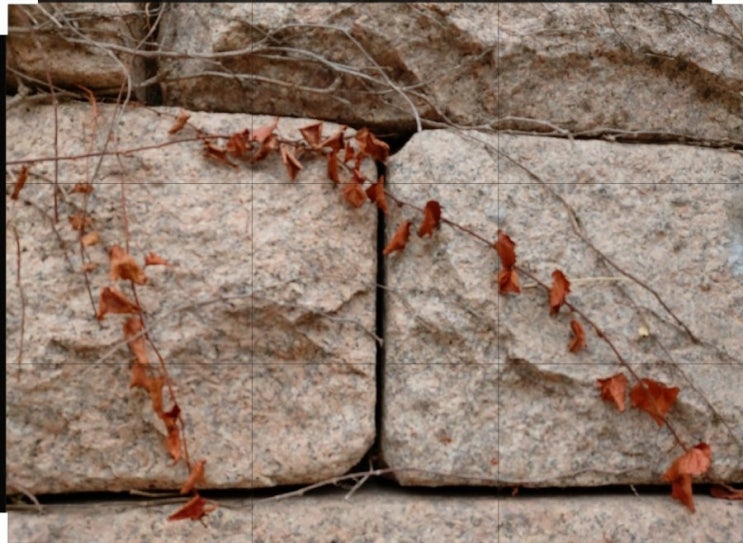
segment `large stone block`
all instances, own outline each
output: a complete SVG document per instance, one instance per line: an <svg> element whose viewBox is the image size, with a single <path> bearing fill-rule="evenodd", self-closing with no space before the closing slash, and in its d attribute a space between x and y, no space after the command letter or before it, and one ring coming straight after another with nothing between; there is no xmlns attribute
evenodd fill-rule
<svg viewBox="0 0 743 543"><path fill-rule="evenodd" d="M36 493L178 487L187 475L183 464L173 467L163 443L165 430L142 389L129 389L131 355L123 340L121 315L108 315L98 324L95 314L101 289L109 285L107 248L114 244L124 245L140 264L151 250L173 264L146 268L148 282L136 289L151 334L168 368L185 421L190 457L207 459L205 486L239 488L312 482L345 472L362 458L374 440L375 362L376 214L349 208L325 176L325 162L305 160L297 182L291 184L277 155L255 165L232 168L204 158L201 143L188 128L173 137L167 134L177 110L130 108L118 115L114 106L99 104L96 135L92 143L91 108L83 103L59 107L59 154L62 158L106 149L120 153L59 161L59 223L53 224L53 159L30 165L29 180L16 202L6 197L7 440L8 490L16 492L20 485ZM7 120L8 161L54 156L52 107L13 111ZM190 122L211 133L228 134L264 125L272 119L243 115L194 113ZM85 208L103 242L85 249L86 260L98 264L85 281L78 238L66 218ZM297 128L310 122L302 119L280 119L277 133L299 140ZM87 197L71 192L74 183L92 181L95 190ZM17 283L16 230L20 247L20 287ZM22 356L19 352L22 327L21 291L25 307ZM165 410L172 404L164 389ZM104 146L110 126L114 137ZM128 285L116 282L131 297Z"/></svg>
<svg viewBox="0 0 743 543"><path fill-rule="evenodd" d="M61 543L93 540L101 542L142 541L218 542L222 543L336 541L360 543L369 541L452 542L491 541L503 543L570 541L611 541L615 543L629 543L639 541L685 541L697 543L728 543L737 540L743 518L743 506L738 502L725 502L706 496L695 496L697 513L691 516L681 505L670 503L670 498L650 495L580 495L512 497L485 495L414 493L381 488L364 488L348 501L343 499L344 493L339 491L274 502L229 499L219 501L222 506L206 518L207 528L188 521L169 522L165 519L178 507L174 504L159 505L155 500L147 500L100 504L70 504L47 506L45 514L11 511L8 524L11 541L57 541Z"/></svg>
<svg viewBox="0 0 743 543"><path fill-rule="evenodd" d="M141 3L46 3L42 5L11 6L8 11L9 28L7 45L8 65L11 69L6 72L6 82L15 89L20 79L28 87L37 87L48 92L47 72L54 85L78 91L77 86L82 85L96 92L117 95L122 91L126 92L128 84L137 84L145 78L145 66L142 58L124 51L120 48L138 49L146 39L152 40L152 34L148 32L148 13Z"/></svg>
<svg viewBox="0 0 743 543"><path fill-rule="evenodd" d="M443 216L493 242L500 227L516 242L517 264L550 285L552 270L561 269L572 283L568 299L597 324L639 375L680 387L681 393L668 418L685 443L708 442L713 450L712 477L740 480L743 431L741 423L743 370L743 272L741 261L743 218L742 160L736 152L680 146L637 146L514 136L489 137L470 132L432 131L415 136L390 162L389 181L393 194L420 207L433 198L443 206ZM680 451L670 433L634 408L622 413L600 399L595 380L623 371L609 345L599 339L586 319L565 309L550 318L547 295L522 273L521 294L498 296L498 257L491 246L444 223L433 237L420 239L413 232L404 252L386 256L385 376L381 454L390 467L426 470L400 473L397 479L406 485L475 484L508 484L554 486L656 483ZM422 219L418 210L394 207L387 223L388 239L403 220L412 220L414 231ZM568 353L571 318L581 321L587 332L587 350ZM572 213L579 229L599 253L574 233ZM640 281L634 281L607 264L607 258ZM528 168L543 184L530 177L521 166Z"/></svg>
<svg viewBox="0 0 743 543"><path fill-rule="evenodd" d="M646 140L692 138L741 141L743 130L743 54L739 36L743 10L739 6L582 4L553 6L504 4L385 4L363 3L319 4L184 4L170 6L163 18L163 49L188 55L159 58L166 103L200 109L317 117L393 131L409 131L415 127L414 107L424 119L537 132L571 131L587 135Z"/></svg>

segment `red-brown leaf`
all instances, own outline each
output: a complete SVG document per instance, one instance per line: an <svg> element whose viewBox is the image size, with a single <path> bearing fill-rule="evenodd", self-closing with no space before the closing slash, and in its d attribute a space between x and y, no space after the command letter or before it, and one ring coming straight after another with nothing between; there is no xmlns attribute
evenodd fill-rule
<svg viewBox="0 0 743 543"><path fill-rule="evenodd" d="M112 281L119 280L130 280L137 284L143 285L147 283L147 278L144 273L133 258L118 245L114 245L109 249L110 267L109 277Z"/></svg>
<svg viewBox="0 0 743 543"><path fill-rule="evenodd" d="M154 265L161 265L170 266L171 264L166 260L155 253L151 252L145 255L145 266Z"/></svg>
<svg viewBox="0 0 743 543"><path fill-rule="evenodd" d="M70 193L77 193L88 194L93 192L94 188L92 184L88 183L76 183L72 189Z"/></svg>
<svg viewBox="0 0 743 543"><path fill-rule="evenodd" d="M68 219L73 230L79 231L83 230L91 225L92 221L90 216L84 216L75 214L68 217Z"/></svg>
<svg viewBox="0 0 743 543"><path fill-rule="evenodd" d="M707 472L711 464L711 449L707 443L700 442L675 460L671 466L663 476L663 480L671 482L672 486L671 496L680 501L685 505L693 512L696 510L693 502L692 485L692 477Z"/></svg>
<svg viewBox="0 0 743 543"><path fill-rule="evenodd" d="M356 208L360 208L366 201L366 195L361 184L352 181L342 185L342 194L344 199L351 205Z"/></svg>
<svg viewBox="0 0 743 543"><path fill-rule="evenodd" d="M674 404L680 391L679 387L668 387L662 383L649 379L641 379L645 386L644 388L641 383L636 384L632 389L630 395L633 406L643 410L652 416L659 426L663 425L665 416Z"/></svg>
<svg viewBox="0 0 743 543"><path fill-rule="evenodd" d="M130 350L139 364L148 365L149 361L146 350L144 338L142 334L143 328L142 322L140 316L135 316L126 320L123 326L124 335Z"/></svg>
<svg viewBox="0 0 743 543"><path fill-rule="evenodd" d="M389 208L388 208L384 186L385 181L384 176L380 176L377 182L371 185L366 191L367 196L372 203L376 203L379 209L382 210L385 215L389 215Z"/></svg>
<svg viewBox="0 0 743 543"><path fill-rule="evenodd" d="M169 128L168 133L172 135L175 134L184 128L186 124L190 117L190 115L186 113L183 109L181 109L172 126Z"/></svg>
<svg viewBox="0 0 743 543"><path fill-rule="evenodd" d="M337 151L333 151L327 155L327 172L328 178L336 184L340 182Z"/></svg>
<svg viewBox="0 0 743 543"><path fill-rule="evenodd" d="M125 295L118 290L112 287L105 287L101 292L99 303L99 307L96 319L101 320L107 313L120 314L137 313L141 312L141 308L136 304L128 300Z"/></svg>
<svg viewBox="0 0 743 543"><path fill-rule="evenodd" d="M227 156L227 150L219 147L209 142L205 141L204 144L204 153L206 157L216 161L230 166L237 169L237 165L229 160Z"/></svg>
<svg viewBox="0 0 743 543"><path fill-rule="evenodd" d="M515 248L515 244L510 237L500 230L498 230L498 238L494 244L494 247L500 257L501 263L504 268L511 268L516 264Z"/></svg>
<svg viewBox="0 0 743 543"><path fill-rule="evenodd" d="M585 332L582 326L578 321L573 319L570 324L571 329L573 336L569 344L568 348L569 352L577 352L584 348L586 344Z"/></svg>
<svg viewBox="0 0 743 543"><path fill-rule="evenodd" d="M299 130L303 137L312 148L316 150L321 148L323 122L321 121L299 128Z"/></svg>
<svg viewBox="0 0 743 543"><path fill-rule="evenodd" d="M345 143L344 140L344 132L347 126L341 126L339 130L335 134L329 138L323 141L320 145L322 147L330 147L333 153L337 153L344 148Z"/></svg>
<svg viewBox="0 0 743 543"><path fill-rule="evenodd" d="M180 490L180 494L187 494L194 490L196 484L203 481L204 471L206 461L205 459L201 459L194 464L190 473L187 479L183 485Z"/></svg>
<svg viewBox="0 0 743 543"><path fill-rule="evenodd" d="M570 283L561 270L558 269L552 272L553 284L550 290L549 297L550 311L550 315L554 316L558 314L560 308L563 304L566 296L570 291Z"/></svg>
<svg viewBox="0 0 743 543"><path fill-rule="evenodd" d="M262 126L254 129L252 136L252 140L257 142L262 143L272 136L274 131L277 126L279 121L277 116L271 124Z"/></svg>
<svg viewBox="0 0 743 543"><path fill-rule="evenodd" d="M520 293L520 289L518 281L518 275L515 269L507 268L504 267L499 273L498 278L499 290L499 294L513 293L516 294Z"/></svg>
<svg viewBox="0 0 743 543"><path fill-rule="evenodd" d="M244 131L235 133L231 135L226 145L226 151L233 156L240 158L247 154L248 150L252 149L252 145L250 142L250 136L249 129L245 129Z"/></svg>
<svg viewBox="0 0 743 543"><path fill-rule="evenodd" d="M383 255L386 256L396 251L401 251L404 249L409 238L411 224L410 220L402 223L392 238L383 251Z"/></svg>
<svg viewBox="0 0 743 543"><path fill-rule="evenodd" d="M147 374L147 367L137 361L135 361L131 369L130 388L137 387L143 388L145 390L149 390L151 386L151 381Z"/></svg>
<svg viewBox="0 0 743 543"><path fill-rule="evenodd" d="M11 199L16 200L19 198L19 194L21 190L25 184L28 178L28 167L24 165L21 169L17 176L11 195Z"/></svg>
<svg viewBox="0 0 743 543"><path fill-rule="evenodd" d="M191 520L200 520L209 513L217 509L217 506L208 502L198 494L197 494L179 509L168 517L169 521L190 519Z"/></svg>
<svg viewBox="0 0 743 543"><path fill-rule="evenodd" d="M280 152L282 160L286 167L289 176L292 181L294 181L298 175L299 171L303 169L301 164L294 155L290 147L285 144L280 144Z"/></svg>
<svg viewBox="0 0 743 543"><path fill-rule="evenodd" d="M434 231L439 228L441 217L441 206L436 200L430 200L425 204L424 211L424 219L418 231L418 236L422 237L426 235L432 236Z"/></svg>
<svg viewBox="0 0 743 543"><path fill-rule="evenodd" d="M597 379L597 384L601 390L601 396L603 400L614 404L620 412L623 412L625 408L625 399L628 380L622 372L605 379Z"/></svg>
<svg viewBox="0 0 743 543"><path fill-rule="evenodd" d="M363 128L358 131L354 137L359 143L360 153L371 156L376 161L385 162L389 154L389 145L375 137L367 128Z"/></svg>

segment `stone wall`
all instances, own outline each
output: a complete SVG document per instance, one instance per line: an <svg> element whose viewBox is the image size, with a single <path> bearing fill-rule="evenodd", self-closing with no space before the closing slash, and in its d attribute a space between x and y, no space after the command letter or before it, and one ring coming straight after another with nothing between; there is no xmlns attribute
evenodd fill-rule
<svg viewBox="0 0 743 543"><path fill-rule="evenodd" d="M426 514L446 521L433 502L457 512L467 501L461 487L493 487L471 512L453 515L479 526L491 506L498 538L517 541L528 523L512 518L542 518L533 540L557 534L560 515L583 517L565 537L586 537L606 514L604 536L623 542L650 532L643 524L628 525L613 513L622 501L606 494L593 509L578 506L586 487L659 484L671 461L682 453L672 433L635 408L622 413L600 399L595 380L620 371L613 345L639 374L682 389L668 417L683 443L710 443L713 467L699 483L740 483L743 479L743 99L743 7L681 4L309 4L52 4L10 7L7 47L6 346L7 493L15 495L174 489L189 475L183 461L174 466L163 443L167 435L144 390L129 388L131 358L116 315L96 320L98 293L109 284L108 249L117 244L139 259L152 250L171 264L147 268L148 283L137 288L148 326L169 371L183 413L190 457L208 460L200 490L260 489L317 483L358 469L393 468L394 490L373 487L341 508L323 502L265 505L265 515L243 503L207 516L215 534L253 531L255 541L304 540L319 532L346 542L367 537L435 541L419 534ZM279 156L232 167L204 156L203 133L228 135L271 125L282 141L301 140L299 129L321 119L325 137L346 126L346 137L367 126L393 147L386 164L363 161L359 175L371 181L384 172L390 193L408 204L378 214L372 203L350 206L320 160L305 159L294 183ZM568 353L570 311L550 318L545 294L523 275L521 295L498 296L496 252L462 229L494 241L500 228L514 238L519 265L547 283L557 267L571 279L570 299L612 342L604 342L589 328L587 349ZM743 518L740 502L702 499L700 523L687 525L699 540L730 541ZM12 511L9 526L18 539L66 539L79 521L54 508L47 517ZM404 220L420 223L420 210L428 200L440 201L446 221L430 238L412 234L404 251L382 257L382 249ZM146 518L154 533L197 540L134 505L134 517L111 510L112 540L121 540ZM689 520L682 506L668 498L644 501L670 534ZM348 520L364 511L399 517L392 532L365 532ZM542 497L539 506L505 501L512 488L565 488L561 499ZM84 248L67 218L84 211L102 242ZM294 532L270 531L267 518L304 506ZM168 132L182 109L190 113L189 127L174 135ZM444 540L482 540L475 529L461 528ZM17 200L9 196L24 165L30 175ZM410 494L401 487L450 487L437 494ZM73 191L78 183L92 183L90 195ZM404 521L408 508L426 512Z"/></svg>

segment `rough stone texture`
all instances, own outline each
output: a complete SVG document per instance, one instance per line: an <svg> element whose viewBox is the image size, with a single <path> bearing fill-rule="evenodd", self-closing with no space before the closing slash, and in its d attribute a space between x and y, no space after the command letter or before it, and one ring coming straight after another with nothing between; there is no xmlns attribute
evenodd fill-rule
<svg viewBox="0 0 743 543"><path fill-rule="evenodd" d="M411 104L402 97L403 90L424 118L523 130L551 132L555 127L598 135L609 132L630 137L625 131L643 133L631 137L656 139L669 131L690 137L741 140L743 126L743 42L740 36L743 17L742 6L580 4L567 6L472 4L264 4L220 5L175 4L164 16L161 35L165 49L200 54L199 58L161 58L160 69L170 75L164 86L166 103L199 109L311 116L396 130L415 127Z"/></svg>
<svg viewBox="0 0 743 543"><path fill-rule="evenodd" d="M143 507L135 502L100 505L85 504L49 506L45 515L12 511L9 515L10 541L57 541L61 543L94 540L103 543L125 541L163 541L244 543L340 541L350 543L389 541L429 542L434 541L460 542L487 541L502 543L569 541L609 541L616 543L643 541L682 541L692 543L727 543L738 541L743 520L743 503L725 502L704 496L695 496L697 512L691 516L680 504L669 504L666 496L605 496L497 498L493 496L456 496L419 494L381 489L363 490L347 502L341 493L315 495L274 503L252 503L248 500L222 500L220 508L206 519L207 527L187 522L167 522L166 517L178 507L173 505Z"/></svg>
<svg viewBox="0 0 743 543"><path fill-rule="evenodd" d="M117 95L130 77L132 84L144 80L144 65L142 59L111 48L118 47L136 48L147 35L147 19L140 3L53 3L41 6L11 6L8 11L9 30L7 45L7 66L13 69L6 72L6 81L11 89L15 89L19 83L15 71L21 71L25 86L36 86L48 91L47 70L55 85L67 88L82 85L98 93L106 92Z"/></svg>
<svg viewBox="0 0 743 543"><path fill-rule="evenodd" d="M712 445L714 476L735 480L743 478L743 396L739 393L743 379L743 271L740 266L743 189L740 153L680 146L643 146L502 135L498 137L430 130L414 137L391 161L388 174L391 190L404 200L422 206L429 199L440 201L445 216L493 241L500 226L515 240L517 262L549 285L554 268L562 269L572 284L571 301L597 323L639 374L681 387L682 392L669 417L683 439L692 444L702 440ZM426 470L398 474L403 485L510 483L535 486L602 485L616 483L656 483L680 451L669 432L633 408L622 414L599 398L595 380L620 371L612 350L587 327L588 350L575 354L567 352L570 316L564 308L556 318L549 317L547 296L522 274L522 294L499 297L495 278L499 263L495 250L445 224L432 238L420 239L413 233L405 251L386 257L388 291L385 338L384 414L381 440L382 456L391 467ZM703 343L695 345L650 293L602 264L601 259L573 233L569 216L556 194L571 206L589 240L616 264L651 287ZM387 227L388 240L403 220L421 223L418 211L394 206ZM505 157L519 161L549 185L542 186Z"/></svg>
<svg viewBox="0 0 743 543"><path fill-rule="evenodd" d="M166 360L186 422L190 457L207 459L206 487L258 487L315 481L343 473L360 460L374 440L375 371L374 310L376 271L376 214L348 208L325 177L325 164L308 160L296 183L289 183L282 163L275 155L251 168L244 164L235 169L204 159L199 141L157 147L173 139L194 137L187 129L174 137L167 134L176 109L128 109L114 121L114 106L99 105L97 139L91 146L91 110L85 103L59 107L59 154L64 157L101 149L112 122L115 139L108 148L122 151L148 145L156 148L121 155L59 162L60 222L52 230L54 162L34 163L19 202L6 198L7 358L7 467L9 491L20 485L36 493L181 486L186 474L183 464L173 468L162 442L165 431L142 389L129 390L129 351L121 342L123 317L110 314L98 325L82 272L77 237L66 217L82 209L83 195L70 193L72 184L96 177L87 208L104 243L88 248L88 258L100 266L88 276L96 307L101 289L109 284L107 246L125 243L121 191L124 182L131 254L141 263L145 252L153 251L174 264L170 267L147 267L149 283L136 289L159 351ZM13 110L7 120L7 160L54 155L52 107ZM267 124L271 119L244 115L192 113L191 123L209 132L225 134ZM14 227L21 245L21 280L26 312L22 361L18 367L21 321L20 293L15 281L17 259ZM296 139L305 119L280 119L278 134Z"/></svg>

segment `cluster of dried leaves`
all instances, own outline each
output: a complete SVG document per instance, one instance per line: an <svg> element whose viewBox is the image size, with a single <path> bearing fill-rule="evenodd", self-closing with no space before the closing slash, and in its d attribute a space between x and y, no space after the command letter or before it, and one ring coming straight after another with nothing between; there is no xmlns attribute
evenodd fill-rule
<svg viewBox="0 0 743 543"><path fill-rule="evenodd" d="M192 498L181 508L170 516L170 520L186 519L199 520L217 507L203 499L195 489L196 484L203 481L206 459L201 459L192 464L188 459L185 444L182 438L183 422L181 416L181 409L178 404L162 360L159 371L151 364L145 339L149 339L142 318L142 310L139 304L128 297L114 285L103 288L99 298L99 308L97 314L99 321L109 314L132 315L123 323L123 333L132 356L130 388L141 388L149 395L153 411L163 421L166 431L165 446L175 465L183 459L189 468L189 476L180 489L181 494L193 494ZM129 281L132 285L145 285L148 279L143 268L154 265L170 265L167 261L155 253L148 253L144 259L144 266L140 266L133 257L118 245L113 245L109 251L109 278L112 282L119 281ZM172 406L165 411L163 400L163 387L168 384Z"/></svg>
<svg viewBox="0 0 743 543"><path fill-rule="evenodd" d="M281 142L274 133L278 119L272 123L257 128L251 133L247 130L230 135L224 147L219 147L205 137L204 152L207 157L236 167L230 158L245 160L250 163L265 159L272 151L278 150L291 180L295 180L302 167L300 160L308 153L324 158L327 162L327 177L340 186L343 199L353 207L360 208L367 200L373 203L385 214L389 215L388 198L407 206L386 190L383 176L364 189L365 179L360 167L363 159L369 157L385 163L390 149L366 129L359 130L353 138L356 146L344 135L345 126L326 139L322 134L322 123L318 122L299 129L304 141L298 143ZM672 496L682 502L693 512L694 508L691 484L692 477L706 473L711 463L711 448L703 442L689 449L671 428L675 439L685 452L675 460L662 479L672 484ZM619 363L627 368L636 382L630 393L632 405L648 414L661 426L667 424L666 417L681 390L651 379L639 378L620 356ZM499 256L501 267L497 275L498 291L500 295L521 293L515 248L516 244L505 232L498 230L496 239L492 246ZM628 380L624 373L618 373L608 378L597 380L602 398L614 404L620 412L624 410ZM570 291L570 282L562 270L556 268L552 273L552 285L547 287L549 315L557 317ZM442 223L442 207L437 200L429 200L422 209L423 218L417 230L418 237L432 236ZM413 223L407 219L399 225L383 251L384 256L403 251L408 244ZM586 347L586 334L583 326L577 318L571 318L569 325L571 333L567 348L570 353L577 353ZM179 118L179 122L171 129L171 134L181 129L187 119ZM589 321L600 338L609 342L605 335L596 325ZM351 173L343 183L339 172L342 168ZM575 309L571 304L567 304L571 311ZM729 497L730 492L719 491Z"/></svg>

